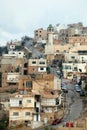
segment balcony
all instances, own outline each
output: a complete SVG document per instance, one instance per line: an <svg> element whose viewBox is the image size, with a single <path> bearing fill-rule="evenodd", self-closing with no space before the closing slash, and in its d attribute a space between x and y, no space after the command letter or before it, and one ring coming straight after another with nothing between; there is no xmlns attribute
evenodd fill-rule
<svg viewBox="0 0 87 130"><path fill-rule="evenodd" d="M7 83L18 83L18 78L9 78L8 80L7 78Z"/></svg>
<svg viewBox="0 0 87 130"><path fill-rule="evenodd" d="M57 106L55 102L41 102L41 105L44 106Z"/></svg>

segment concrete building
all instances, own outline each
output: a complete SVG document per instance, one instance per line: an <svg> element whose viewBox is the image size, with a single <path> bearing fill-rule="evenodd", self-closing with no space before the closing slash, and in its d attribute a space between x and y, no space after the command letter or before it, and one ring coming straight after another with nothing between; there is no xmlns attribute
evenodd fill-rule
<svg viewBox="0 0 87 130"><path fill-rule="evenodd" d="M15 50L17 46L21 46L21 41L10 41L12 42L7 42L7 49L10 50Z"/></svg>
<svg viewBox="0 0 87 130"><path fill-rule="evenodd" d="M83 29L83 24L81 23L68 24L66 28L60 28L59 32L58 32L58 39L60 40L60 44L66 44L69 43L69 37L75 36L75 35L78 36L78 35L82 35L85 34L84 32L86 32L85 29ZM84 31L83 31L84 30Z"/></svg>
<svg viewBox="0 0 87 130"><path fill-rule="evenodd" d="M7 57L20 58L24 58L25 57L25 53L22 51L9 51L8 54L4 54L1 56L5 57L9 58Z"/></svg>
<svg viewBox="0 0 87 130"><path fill-rule="evenodd" d="M42 43L43 40L47 40L47 30L42 29L44 28L40 28L34 31L34 40L39 43Z"/></svg>
<svg viewBox="0 0 87 130"><path fill-rule="evenodd" d="M87 45L87 36L72 36L74 37L69 37L69 43L73 45L78 45L76 44L83 45Z"/></svg>
<svg viewBox="0 0 87 130"><path fill-rule="evenodd" d="M28 62L28 74L33 74L44 73L42 74L47 73L46 70L47 66L47 62L46 59L41 58L39 59L29 59Z"/></svg>
<svg viewBox="0 0 87 130"><path fill-rule="evenodd" d="M20 75L19 79L18 90L21 91L22 89L22 91L26 90L27 91L31 91L33 87L33 81L32 83L33 79L32 80L31 76L27 75Z"/></svg>
<svg viewBox="0 0 87 130"><path fill-rule="evenodd" d="M47 74L43 75L38 75L34 78L33 83L33 90L39 90L37 91L41 90L45 90L43 89L48 90L56 90L60 91L61 89L61 79L59 79L53 75L51 74Z"/></svg>
<svg viewBox="0 0 87 130"><path fill-rule="evenodd" d="M86 63L87 61L87 55L86 51L78 51L78 53L66 53L65 56L65 62L69 62L76 63L76 62L81 63Z"/></svg>
<svg viewBox="0 0 87 130"><path fill-rule="evenodd" d="M20 93L15 94L10 97L10 104L9 119L10 125L15 122L16 125L27 122L29 126L29 123L32 128L33 128L41 126L44 122L48 122L54 120L55 116L59 109L58 108L61 104L62 103L61 96L61 79L59 79L53 75L51 74L39 74L34 77L31 78L31 76L24 75L19 77L19 84L18 88ZM27 100L31 100L31 102L27 102ZM30 114L27 115L25 114L26 112Z"/></svg>
<svg viewBox="0 0 87 130"><path fill-rule="evenodd" d="M20 73L7 73L7 86L11 86L9 85L13 86L17 86L18 88L19 79Z"/></svg>
<svg viewBox="0 0 87 130"><path fill-rule="evenodd" d="M86 67L87 69L87 64L85 63L63 63L63 70L62 70L65 78L69 78L72 79L74 75L77 75L79 73L86 73L87 71Z"/></svg>
<svg viewBox="0 0 87 130"><path fill-rule="evenodd" d="M7 77L8 73L12 73L12 75L15 75L15 73L19 73L20 71L20 76L22 74L26 74L25 71L26 73L26 69L24 65L25 65L26 59L21 58L7 57L2 57L1 62L0 72L2 73L2 87L8 87Z"/></svg>
<svg viewBox="0 0 87 130"><path fill-rule="evenodd" d="M14 93L16 94L10 96L10 103L9 118L9 125L12 126L15 122L16 125L25 123L30 124L31 124L31 121L33 121L32 109L34 108L34 104L35 100L32 94L33 93L23 94L18 94Z"/></svg>
<svg viewBox="0 0 87 130"><path fill-rule="evenodd" d="M59 60L65 61L65 55L64 57L65 53L69 52L73 45L69 44L61 44L63 45L59 44L53 44L53 32L49 32L48 35L48 39L47 43L45 47L45 54L49 63L52 63L52 61L55 57L58 61Z"/></svg>

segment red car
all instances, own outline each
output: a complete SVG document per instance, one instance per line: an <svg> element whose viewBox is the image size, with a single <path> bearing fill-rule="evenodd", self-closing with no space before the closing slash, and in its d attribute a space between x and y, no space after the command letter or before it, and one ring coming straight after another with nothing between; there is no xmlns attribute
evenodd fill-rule
<svg viewBox="0 0 87 130"><path fill-rule="evenodd" d="M74 127L73 122L66 122L66 127Z"/></svg>
<svg viewBox="0 0 87 130"><path fill-rule="evenodd" d="M61 120L63 119L55 119L52 123L52 125L55 125L61 123Z"/></svg>

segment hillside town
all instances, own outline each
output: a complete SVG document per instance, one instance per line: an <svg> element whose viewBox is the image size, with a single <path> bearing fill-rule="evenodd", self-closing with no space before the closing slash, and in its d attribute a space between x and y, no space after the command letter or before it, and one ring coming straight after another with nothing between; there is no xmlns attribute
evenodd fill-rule
<svg viewBox="0 0 87 130"><path fill-rule="evenodd" d="M33 38L27 36L23 36L20 41L15 40L7 41L6 46L0 47L0 130L25 130L23 129L30 130L87 130L87 27L84 26L82 22L78 22L80 23L76 23L65 25L58 24L54 26L51 23L46 29L40 28L34 30L34 34Z"/></svg>

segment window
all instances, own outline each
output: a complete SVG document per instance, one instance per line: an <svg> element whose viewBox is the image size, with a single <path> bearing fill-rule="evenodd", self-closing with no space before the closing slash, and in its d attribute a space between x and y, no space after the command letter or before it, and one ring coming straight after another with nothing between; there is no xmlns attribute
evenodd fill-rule
<svg viewBox="0 0 87 130"><path fill-rule="evenodd" d="M44 68L40 68L40 70L44 70Z"/></svg>
<svg viewBox="0 0 87 130"><path fill-rule="evenodd" d="M26 81L26 87L32 87L32 81Z"/></svg>
<svg viewBox="0 0 87 130"><path fill-rule="evenodd" d="M31 100L27 100L27 103L31 103Z"/></svg>
<svg viewBox="0 0 87 130"><path fill-rule="evenodd" d="M59 99L57 97L56 99L56 105L60 104L59 103Z"/></svg>
<svg viewBox="0 0 87 130"><path fill-rule="evenodd" d="M22 105L22 100L19 100L19 105Z"/></svg>
<svg viewBox="0 0 87 130"><path fill-rule="evenodd" d="M59 52L59 50L56 50L56 52Z"/></svg>
<svg viewBox="0 0 87 130"><path fill-rule="evenodd" d="M77 71L78 70L77 67L74 67L74 71Z"/></svg>
<svg viewBox="0 0 87 130"><path fill-rule="evenodd" d="M25 116L29 116L30 114L30 112L25 112Z"/></svg>
<svg viewBox="0 0 87 130"><path fill-rule="evenodd" d="M65 68L66 69L71 69L71 66L66 65Z"/></svg>
<svg viewBox="0 0 87 130"><path fill-rule="evenodd" d="M19 112L13 112L13 116L18 116L19 114Z"/></svg>
<svg viewBox="0 0 87 130"><path fill-rule="evenodd" d="M32 64L36 64L36 61L32 61Z"/></svg>
<svg viewBox="0 0 87 130"><path fill-rule="evenodd" d="M35 36L38 36L38 34L35 34Z"/></svg>
<svg viewBox="0 0 87 130"><path fill-rule="evenodd" d="M42 61L42 63L40 60L39 64L44 64L46 63Z"/></svg>
<svg viewBox="0 0 87 130"><path fill-rule="evenodd" d="M75 59L75 56L71 56L72 59Z"/></svg>

